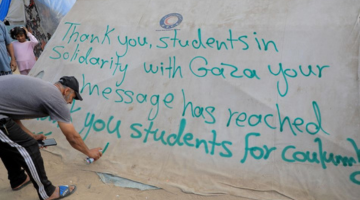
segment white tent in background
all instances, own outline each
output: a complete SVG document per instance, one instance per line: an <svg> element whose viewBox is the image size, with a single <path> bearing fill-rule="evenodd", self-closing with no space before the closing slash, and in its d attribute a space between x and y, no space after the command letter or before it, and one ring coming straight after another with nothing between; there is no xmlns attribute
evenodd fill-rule
<svg viewBox="0 0 360 200"><path fill-rule="evenodd" d="M25 10L24 3L29 6L30 0L12 0L9 8L8 13L5 19L6 20L11 24L9 25L24 25L26 21L25 16Z"/></svg>
<svg viewBox="0 0 360 200"><path fill-rule="evenodd" d="M36 5L40 20L41 26L46 32L52 35L57 27L60 21L72 7L76 0L60 0L56 1L48 0L34 0L35 5ZM31 6L30 0L11 0L11 2L7 14L5 18L12 26L21 25L26 25L25 6ZM1 4L2 0L0 0Z"/></svg>

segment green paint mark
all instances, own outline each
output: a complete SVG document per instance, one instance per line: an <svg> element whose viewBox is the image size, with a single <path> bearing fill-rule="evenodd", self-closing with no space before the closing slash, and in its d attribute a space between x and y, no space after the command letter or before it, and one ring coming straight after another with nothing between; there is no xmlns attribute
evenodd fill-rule
<svg viewBox="0 0 360 200"><path fill-rule="evenodd" d="M353 172L350 176L350 180L354 183L358 185L360 185L360 181L356 179L356 176L360 175L360 171L355 171L357 172Z"/></svg>
<svg viewBox="0 0 360 200"><path fill-rule="evenodd" d="M33 132L33 134L37 135L41 135L42 134L46 136L53 134L52 133L52 131L51 131L47 133L41 132L37 133Z"/></svg>
<svg viewBox="0 0 360 200"><path fill-rule="evenodd" d="M102 149L102 154L104 154L107 149L109 145L109 141L105 146L103 150Z"/></svg>
<svg viewBox="0 0 360 200"><path fill-rule="evenodd" d="M43 134L46 136L48 136L52 134L51 130L50 132Z"/></svg>

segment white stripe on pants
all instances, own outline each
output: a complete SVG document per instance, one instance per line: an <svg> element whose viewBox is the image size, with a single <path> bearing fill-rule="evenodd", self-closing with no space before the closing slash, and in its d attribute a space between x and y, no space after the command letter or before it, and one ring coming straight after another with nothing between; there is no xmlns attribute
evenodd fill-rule
<svg viewBox="0 0 360 200"><path fill-rule="evenodd" d="M24 159L30 171L32 177L35 181L37 184L39 188L39 193L43 199L48 199L49 197L45 191L44 186L40 180L40 178L38 174L32 159L31 160L31 156L28 153L25 148L18 144L14 142L10 139L0 130L0 140L3 142L8 144L12 147L16 148L22 156Z"/></svg>

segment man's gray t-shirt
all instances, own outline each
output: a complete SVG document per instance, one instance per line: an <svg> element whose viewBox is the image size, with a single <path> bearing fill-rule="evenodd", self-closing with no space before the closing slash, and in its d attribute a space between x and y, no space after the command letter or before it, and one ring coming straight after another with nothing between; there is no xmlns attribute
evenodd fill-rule
<svg viewBox="0 0 360 200"><path fill-rule="evenodd" d="M58 88L53 84L34 77L22 75L12 75L10 76L0 76L0 119L5 118L9 118L16 120L39 118L49 116L53 120L67 123L71 123L70 111L64 98Z"/></svg>
<svg viewBox="0 0 360 200"><path fill-rule="evenodd" d="M0 21L0 71L11 71L10 64L10 60L6 46L10 44L11 42L11 40L6 28L3 22Z"/></svg>

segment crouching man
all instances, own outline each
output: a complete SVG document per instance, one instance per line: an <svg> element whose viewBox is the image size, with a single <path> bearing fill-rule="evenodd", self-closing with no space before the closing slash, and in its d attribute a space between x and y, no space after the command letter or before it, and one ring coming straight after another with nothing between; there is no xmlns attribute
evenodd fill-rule
<svg viewBox="0 0 360 200"><path fill-rule="evenodd" d="M17 75L0 77L0 157L8 172L8 179L13 190L19 190L31 181L36 189L40 200L47 200L63 198L70 195L75 192L77 186L59 186L55 187L48 179L44 167L43 160L40 153L37 140L43 140L47 138L43 135L35 135L21 123L22 119L40 118L50 116L51 119L57 121L62 132L72 147L86 155L97 160L101 157L101 148L97 148L89 149L71 123L70 111L67 105L72 103L73 99L83 100L79 93L79 84L75 77L69 76L62 77L57 83L53 84L34 77Z"/></svg>

